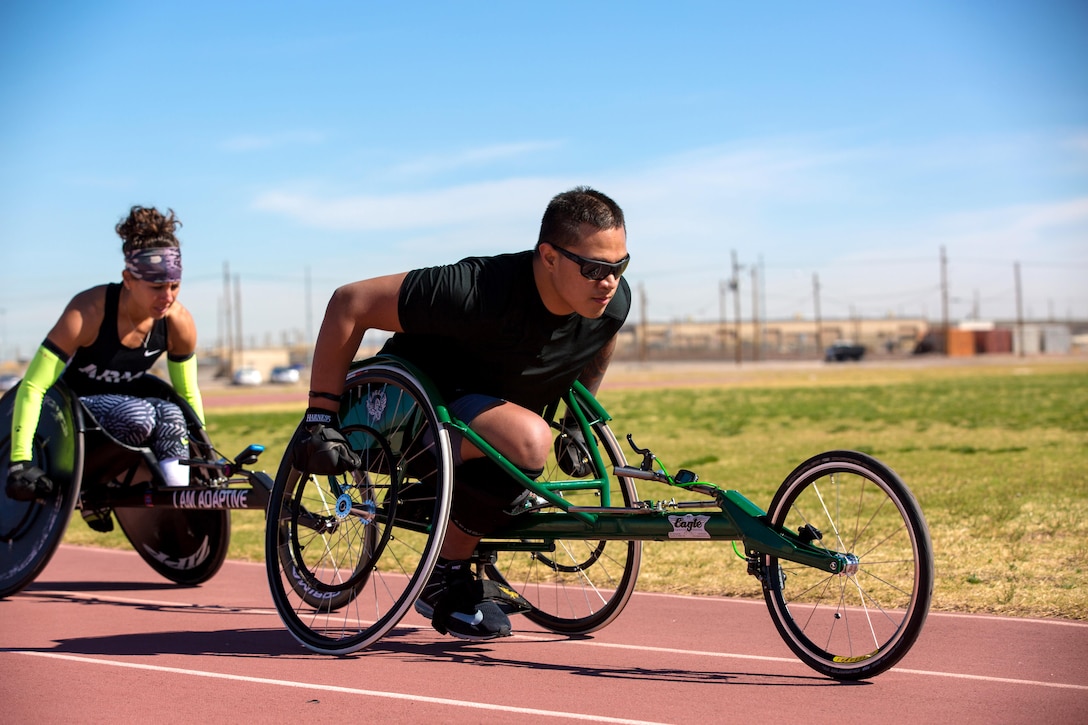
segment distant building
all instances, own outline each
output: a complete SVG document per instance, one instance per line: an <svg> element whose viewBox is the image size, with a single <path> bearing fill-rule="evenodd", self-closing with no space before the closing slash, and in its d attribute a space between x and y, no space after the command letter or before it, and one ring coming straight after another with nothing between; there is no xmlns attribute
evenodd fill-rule
<svg viewBox="0 0 1088 725"><path fill-rule="evenodd" d="M795 319L736 324L711 322L628 323L621 333L616 355L625 359L667 359L681 356L696 359L722 358L731 359L736 356L738 349L744 360L771 359L822 358L827 347L837 341L848 341L865 346L869 355L903 355L911 353L930 328L929 322L920 318L889 318L878 319L822 320L818 326L815 321Z"/></svg>

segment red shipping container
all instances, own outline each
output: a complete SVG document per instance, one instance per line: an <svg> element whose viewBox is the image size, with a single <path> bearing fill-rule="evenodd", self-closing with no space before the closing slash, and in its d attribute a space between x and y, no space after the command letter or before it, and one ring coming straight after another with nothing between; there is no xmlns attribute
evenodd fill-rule
<svg viewBox="0 0 1088 725"><path fill-rule="evenodd" d="M975 332L975 347L976 353L983 354L1007 354L1012 353L1013 349L1012 344L1012 331L1009 329L992 329L994 330L981 331Z"/></svg>

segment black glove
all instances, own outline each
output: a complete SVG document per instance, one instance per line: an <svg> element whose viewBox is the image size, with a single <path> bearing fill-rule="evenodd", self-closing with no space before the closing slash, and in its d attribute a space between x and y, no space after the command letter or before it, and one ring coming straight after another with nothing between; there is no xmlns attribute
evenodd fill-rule
<svg viewBox="0 0 1088 725"><path fill-rule="evenodd" d="M14 500L30 502L53 493L53 482L45 474L43 470L35 466L29 461L12 461L9 467L5 491L8 497Z"/></svg>
<svg viewBox="0 0 1088 725"><path fill-rule="evenodd" d="M569 476L576 478L583 478L594 473L592 459L582 432L575 424L563 422L560 426L560 433L554 441L554 451L560 469Z"/></svg>
<svg viewBox="0 0 1088 725"><path fill-rule="evenodd" d="M296 470L321 475L336 475L361 466L361 459L350 447L339 429L335 413L319 408L309 408L306 413L301 430L292 445L292 464Z"/></svg>

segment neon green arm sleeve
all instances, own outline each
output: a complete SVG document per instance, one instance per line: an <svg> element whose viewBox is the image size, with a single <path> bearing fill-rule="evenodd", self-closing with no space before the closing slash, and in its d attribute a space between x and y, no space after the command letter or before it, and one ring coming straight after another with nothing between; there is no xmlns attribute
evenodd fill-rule
<svg viewBox="0 0 1088 725"><path fill-rule="evenodd" d="M206 423L205 419L201 396L197 380L197 364L196 355L194 354L180 360L176 360L168 356L167 366L171 383L180 396L191 406L202 424Z"/></svg>
<svg viewBox="0 0 1088 725"><path fill-rule="evenodd" d="M46 392L59 378L68 364L52 351L42 344L30 363L17 392L14 404L12 423L10 461L28 461L33 459L33 437L40 419L42 403Z"/></svg>

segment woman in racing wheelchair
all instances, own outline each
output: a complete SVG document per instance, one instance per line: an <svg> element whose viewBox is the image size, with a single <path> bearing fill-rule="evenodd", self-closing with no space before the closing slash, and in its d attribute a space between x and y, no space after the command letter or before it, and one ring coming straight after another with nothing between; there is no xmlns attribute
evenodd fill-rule
<svg viewBox="0 0 1088 725"><path fill-rule="evenodd" d="M166 352L168 373L175 390L203 423L204 417L197 379L195 322L188 310L177 301L182 271L180 248L175 232L181 225L171 209L164 215L153 207L134 206L115 229L123 241L124 266L121 282L96 286L79 293L70 301L34 356L18 389L12 419L10 458L5 493L16 501L33 501L53 494L53 483L43 470L33 464L32 446L46 392L61 379L107 432L126 445L148 447L156 456L164 482L172 487L188 485L190 469L179 461L188 455L188 427L179 405L160 399L133 396L132 386ZM101 521L84 512L90 526L103 531L113 527L108 515Z"/></svg>

